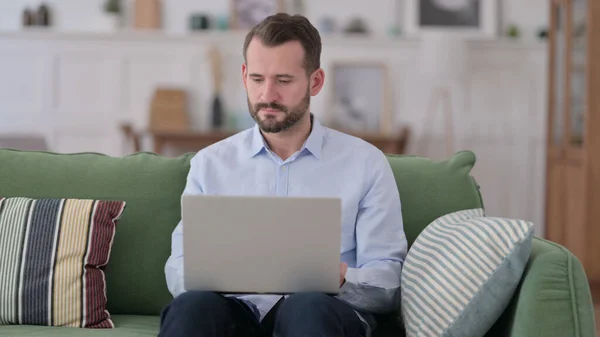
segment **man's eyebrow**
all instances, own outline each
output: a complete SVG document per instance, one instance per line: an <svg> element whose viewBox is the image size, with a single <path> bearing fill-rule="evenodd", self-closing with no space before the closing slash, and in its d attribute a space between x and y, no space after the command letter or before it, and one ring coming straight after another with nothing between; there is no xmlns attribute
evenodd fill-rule
<svg viewBox="0 0 600 337"><path fill-rule="evenodd" d="M293 79L294 77L293 75L287 74L277 74L276 77L278 78L282 78ZM247 76L252 77L264 77L263 75L255 73L251 73Z"/></svg>

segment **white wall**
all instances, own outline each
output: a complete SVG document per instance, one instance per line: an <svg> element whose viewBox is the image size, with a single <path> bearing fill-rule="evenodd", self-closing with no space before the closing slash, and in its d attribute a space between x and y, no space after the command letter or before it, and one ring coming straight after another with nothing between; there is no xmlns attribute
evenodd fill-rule
<svg viewBox="0 0 600 337"><path fill-rule="evenodd" d="M224 57L224 85L223 100L228 115L248 119L245 95L240 77L242 34L199 34L174 38L159 34L128 33L101 35L73 33L28 32L24 33L0 33L0 94L0 132L36 132L46 135L51 150L59 152L93 151L117 156L130 153L131 149L125 142L118 126L120 122L130 121L138 128L147 128L150 98L157 85L174 85L186 89L190 96L189 116L195 129L207 129L210 123L210 104L212 92L209 63L206 57L207 48L218 41ZM456 141L453 151L468 149L476 153L478 160L473 172L481 187L488 214L532 220L538 225L537 234L543 235L543 197L544 193L546 52L545 44L527 44L499 41L470 43L468 50L470 71L454 97L453 121ZM394 93L391 103L397 126L410 126L412 133L408 152L435 158L446 158L444 122L440 108L429 123L428 108L430 83L419 74L419 42L410 40L372 40L332 37L325 37L321 66L329 72L335 62L363 60L385 64L389 69L391 89ZM330 111L331 85L327 86L311 102L311 109L320 120L327 121Z"/></svg>
<svg viewBox="0 0 600 337"><path fill-rule="evenodd" d="M36 7L43 1L51 6L55 24L54 28L59 30L78 31L89 30L99 18L102 5L105 0L0 0L0 30L20 30L21 14L23 9L27 6ZM331 16L342 25L346 25L352 17L357 16L364 18L374 33L382 35L386 33L404 7L404 0L376 0L372 1L360 0L305 0L306 15L317 25L323 16ZM516 24L520 26L526 38L532 39L540 27L548 24L549 0L499 0L500 16L503 30L510 24ZM183 33L187 31L188 16L194 12L205 12L211 15L227 15L229 0L163 0L164 8L164 31L171 33ZM126 0L126 7L131 8L133 0Z"/></svg>
<svg viewBox="0 0 600 337"><path fill-rule="evenodd" d="M139 128L147 124L149 98L156 85L178 85L189 89L191 97L190 116L195 127L203 129L208 125L211 93L210 68L206 58L206 48L217 40L225 58L224 63L227 111L246 116L245 93L240 83L241 45L243 34L198 34L169 38L163 34L122 34L93 36L85 34L19 33L5 32L19 30L21 11L25 5L38 5L40 0L0 0L0 78L6 79L0 83L0 131L38 131L48 136L52 150L60 152L96 151L120 156L129 152L117 127L120 121L131 121ZM537 234L543 236L543 215L547 62L546 44L496 41L488 43L472 43L469 49L470 71L463 88L454 99L455 150L470 149L477 153L478 161L473 173L481 185L488 214L532 220L539 226ZM428 84L418 73L418 41L376 39L370 40L327 37L324 41L322 64L328 70L334 62L366 59L386 64L390 68L392 90L395 94L392 103L397 124L412 127L409 152L436 158L445 157L443 122L439 113L431 125L427 124ZM393 0L306 0L308 17L317 21L323 15L331 15L343 23L355 15L364 14L373 30L380 35L385 34L394 17ZM52 7L57 31L88 31L100 16L102 0L48 0ZM502 11L504 25L515 23L532 39L537 29L547 22L548 0L503 0ZM219 15L227 12L228 0L165 0L165 32L177 34L186 32L188 14L201 9ZM326 116L329 87L310 103L315 115Z"/></svg>

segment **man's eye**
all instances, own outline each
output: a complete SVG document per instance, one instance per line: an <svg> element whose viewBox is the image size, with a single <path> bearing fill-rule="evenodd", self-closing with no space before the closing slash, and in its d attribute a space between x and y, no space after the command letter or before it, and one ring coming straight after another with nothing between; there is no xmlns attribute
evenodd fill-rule
<svg viewBox="0 0 600 337"><path fill-rule="evenodd" d="M279 82L283 84L288 84L292 81L286 80L280 80Z"/></svg>
<svg viewBox="0 0 600 337"><path fill-rule="evenodd" d="M264 81L261 79L255 78L252 80L256 83L261 83Z"/></svg>

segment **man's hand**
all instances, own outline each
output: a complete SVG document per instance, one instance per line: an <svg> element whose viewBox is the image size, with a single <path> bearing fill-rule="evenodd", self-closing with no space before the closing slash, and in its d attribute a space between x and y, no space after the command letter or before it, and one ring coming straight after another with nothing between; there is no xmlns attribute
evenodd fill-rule
<svg viewBox="0 0 600 337"><path fill-rule="evenodd" d="M344 284L345 280L345 276L348 268L348 266L346 263L342 262L340 265L340 287Z"/></svg>

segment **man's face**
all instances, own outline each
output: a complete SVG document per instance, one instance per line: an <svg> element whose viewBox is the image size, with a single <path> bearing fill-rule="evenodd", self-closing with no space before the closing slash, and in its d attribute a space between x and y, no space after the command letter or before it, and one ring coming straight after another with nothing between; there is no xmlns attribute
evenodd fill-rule
<svg viewBox="0 0 600 337"><path fill-rule="evenodd" d="M292 41L276 47L265 47L260 39L256 38L250 44L246 53L246 63L242 67L244 83L247 93L249 111L263 132L276 133L288 129L297 123L308 111L312 92L311 87L311 80L314 76L308 77L304 66L304 49L298 41Z"/></svg>

